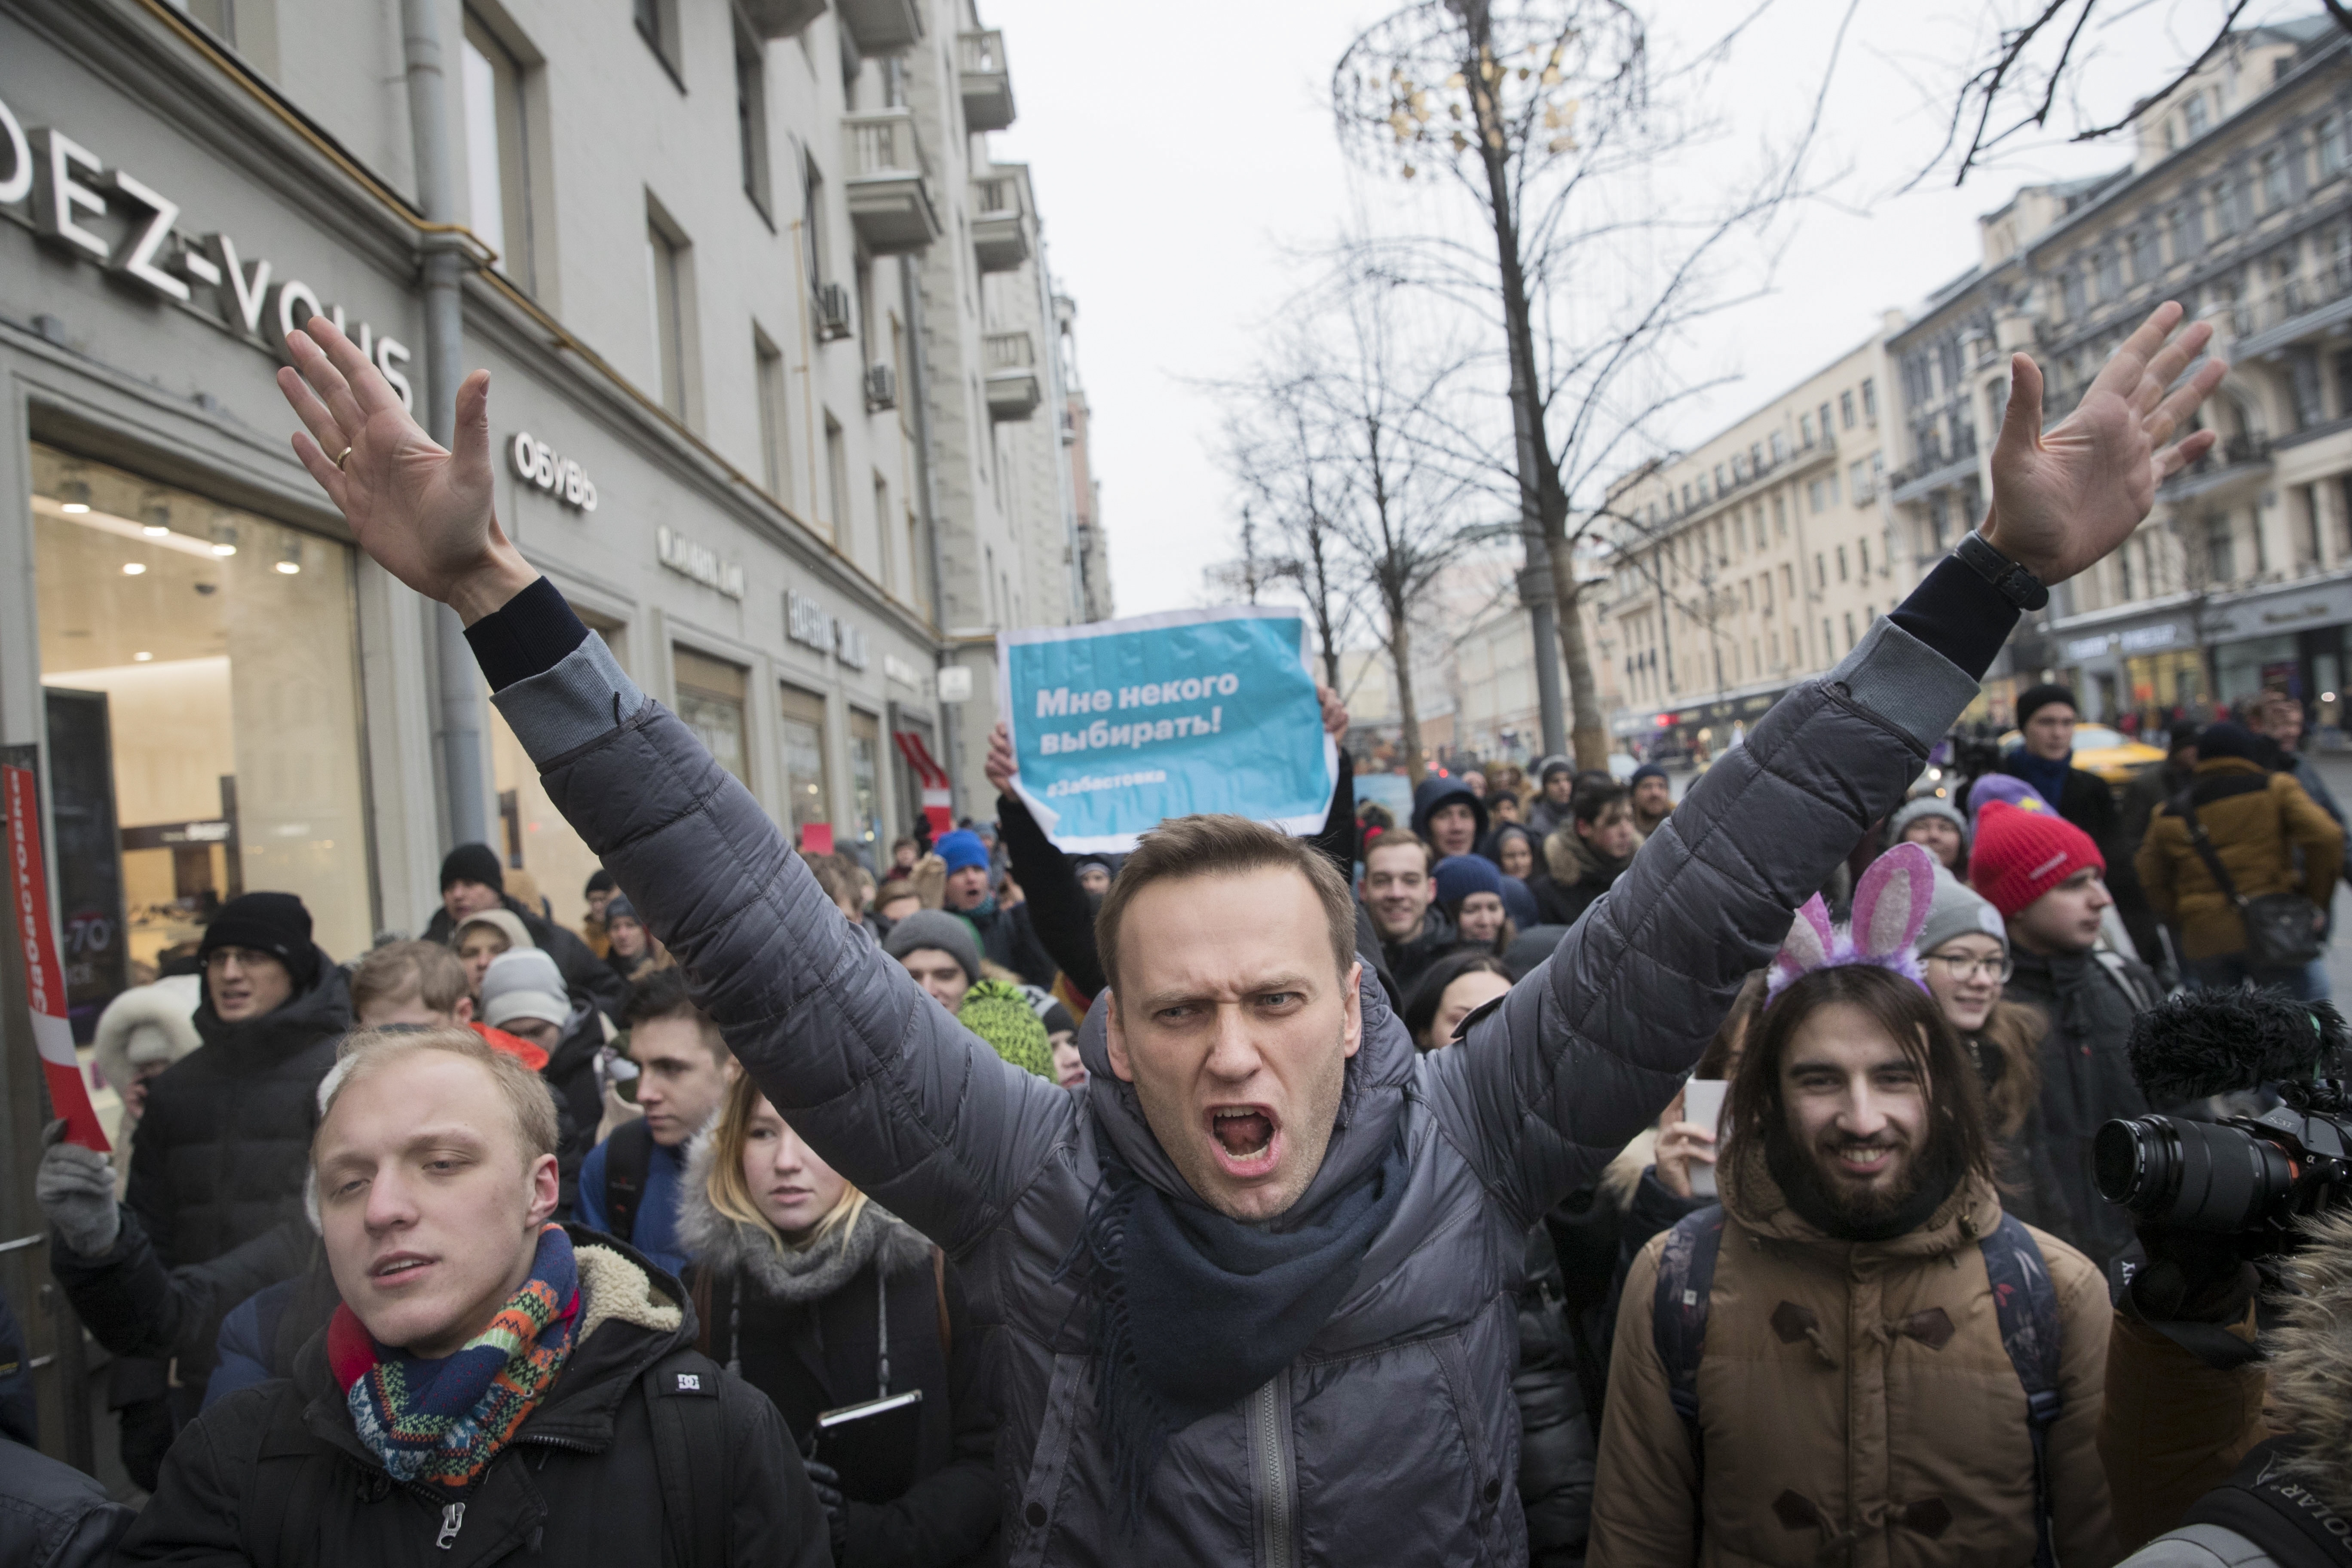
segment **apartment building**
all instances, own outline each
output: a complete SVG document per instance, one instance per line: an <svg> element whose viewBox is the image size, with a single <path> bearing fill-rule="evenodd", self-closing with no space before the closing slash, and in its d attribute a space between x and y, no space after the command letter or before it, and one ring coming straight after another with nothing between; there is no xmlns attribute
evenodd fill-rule
<svg viewBox="0 0 2352 1568"><path fill-rule="evenodd" d="M1587 590L1588 636L1613 737L1645 751L1685 752L1697 744L1720 750L1737 725L1751 723L1795 682L1832 667L1912 584L1912 566L1893 546L1882 499L1889 456L1885 361L1874 337L1685 453L1654 460L1612 485L1597 531L1606 549L1607 580Z"/></svg>
<svg viewBox="0 0 2352 1568"><path fill-rule="evenodd" d="M1916 555L1937 554L1978 519L1992 436L2005 413L2008 354L2029 351L2045 368L2049 420L2071 411L2116 343L2158 301L2173 298L2210 321L2232 372L2199 419L2222 438L2213 456L2160 488L2155 511L2124 549L2054 595L2048 613L2022 626L1988 686L1988 715L2005 722L2015 686L2052 673L2074 682L2091 713L2105 719L2210 700L2232 702L2271 686L2311 700L2323 732L2340 732L2345 624L2352 618L2352 354L2343 338L2352 302L2352 55L2341 32L2318 16L2303 23L2241 30L2192 76L2137 110L2130 164L2096 178L2027 189L1980 222L1981 258L1886 342L1899 376L1905 456L1890 491L1903 545Z"/></svg>

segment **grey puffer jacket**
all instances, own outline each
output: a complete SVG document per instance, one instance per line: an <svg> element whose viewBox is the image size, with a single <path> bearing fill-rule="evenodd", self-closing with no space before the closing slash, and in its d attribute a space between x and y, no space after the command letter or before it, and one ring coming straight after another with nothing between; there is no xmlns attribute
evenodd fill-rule
<svg viewBox="0 0 2352 1568"><path fill-rule="evenodd" d="M940 1245L961 1271L996 1379L1004 1558L1009 1564L1524 1563L1528 1542L1517 1501L1517 1310L1528 1228L1658 1114L1712 1034L1738 985L1785 938L1793 910L1902 796L1928 749L1978 689L1973 678L1884 620L1831 679L1799 688L1709 773L1553 956L1475 1020L1463 1047L1421 1057L1376 984L1361 988L1363 1029L1323 1166L1293 1212L1304 1214L1374 1167L1402 1135L1412 1166L1402 1205L1325 1327L1290 1367L1250 1397L1178 1433L1157 1469L1139 1535L1123 1534L1097 1421L1084 1300L1055 1272L1079 1231L1107 1146L1162 1191L1182 1191L1182 1178L1150 1134L1131 1088L1111 1073L1097 1022L1082 1041L1092 1085L1080 1096L1018 1070L961 1028L829 902L786 838L679 721L639 692L593 634L554 667L506 686L495 700L540 767L551 797L686 968L698 998L776 1107L835 1170Z"/></svg>

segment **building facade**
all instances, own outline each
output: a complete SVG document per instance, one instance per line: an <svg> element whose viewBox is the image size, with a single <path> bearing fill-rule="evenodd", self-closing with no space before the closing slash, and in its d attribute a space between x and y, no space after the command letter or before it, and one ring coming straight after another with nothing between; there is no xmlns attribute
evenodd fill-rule
<svg viewBox="0 0 2352 1568"><path fill-rule="evenodd" d="M2114 721L2284 689L2309 701L2324 739L2340 737L2345 625L2352 609L2352 352L2344 345L2352 289L2352 48L2324 17L2307 23L2242 30L2192 75L2136 112L2130 165L2095 179L2027 189L1980 222L1982 258L1886 344L1899 370L1906 458L1891 490L1901 533L1914 552L1937 553L1979 519L1991 441L2005 412L2010 353L2029 351L2044 368L2048 421L2072 411L2116 344L2157 303L2171 298L2215 325L2214 351L2231 361L2231 374L2198 418L2221 437L2212 456L2160 488L2152 515L2123 550L2054 594L2048 613L2021 627L1988 687L1987 716L2004 723L2016 685L2049 675L2074 683L2089 716Z"/></svg>
<svg viewBox="0 0 2352 1568"><path fill-rule="evenodd" d="M960 722L952 669L997 629L1093 614L1063 423L1075 381L1026 168L991 162L986 137L1013 113L1004 45L963 0L782 0L719 7L646 0L587 16L556 0L447 0L438 6L443 105L460 214L454 229L424 219L410 88L430 65L404 37L399 9L369 4L4 0L0 15L0 546L19 566L0 575L0 746L37 772L78 1037L110 996L194 939L214 903L251 888L298 892L339 960L431 915L457 788L567 921L593 868L488 704L479 703L483 766L451 784L436 614L367 560L289 450L292 419L273 383L285 330L319 312L335 318L420 411L427 390L424 258L436 247L461 252L464 365L489 368L499 521L646 689L681 714L775 818L804 839L877 856L920 815L934 763L977 805L985 723ZM1 1241L42 1229L29 1195L42 1110L15 957L0 971ZM37 1247L0 1277L39 1338Z"/></svg>
<svg viewBox="0 0 2352 1568"><path fill-rule="evenodd" d="M1593 657L1613 736L1644 753L1674 754L1727 744L1736 727L1751 723L1795 682L1832 667L1913 584L1915 567L1893 544L1882 498L1888 462L1885 360L1874 338L1689 450L1643 466L1612 487L1597 531L1607 546L1607 580L1586 592Z"/></svg>

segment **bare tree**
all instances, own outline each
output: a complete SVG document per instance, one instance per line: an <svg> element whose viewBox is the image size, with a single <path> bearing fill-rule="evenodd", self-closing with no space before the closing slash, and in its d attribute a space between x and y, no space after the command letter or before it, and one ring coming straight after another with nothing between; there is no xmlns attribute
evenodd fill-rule
<svg viewBox="0 0 2352 1568"><path fill-rule="evenodd" d="M1912 183L1916 185L1949 161L1955 186L2027 132L2050 132L2053 118L2072 118L2063 135L2076 143L2105 140L2127 127L2137 110L2116 120L2085 114L2075 105L2085 58L2084 35L2095 19L2118 22L2137 7L2130 1L2097 0L2029 0L2016 25L2000 26L1987 55L1975 66L1958 91L1942 144ZM2209 37L2161 88L2138 101L2143 103L2168 95L2223 52L2252 0L2219 0L2226 6ZM2352 8L2343 0L2320 0L2327 15L2341 30L2352 35Z"/></svg>
<svg viewBox="0 0 2352 1568"><path fill-rule="evenodd" d="M1328 687L1342 691L1339 656L1360 612L1351 581L1340 563L1336 516L1348 503L1351 479L1345 454L1331 434L1314 380L1318 372L1310 345L1294 334L1278 341L1273 356L1253 379L1220 387L1234 407L1224 433L1224 462L1250 500L1242 507L1242 560L1212 570L1213 582L1244 591L1253 605L1268 586L1286 585L1301 599L1315 626Z"/></svg>
<svg viewBox="0 0 2352 1568"><path fill-rule="evenodd" d="M1735 239L1755 236L1792 194L1811 133L1698 212L1675 211L1636 195L1649 172L1688 153L1711 132L1704 108L1706 72L1723 43L1685 66L1657 66L1643 16L1625 0L1414 0L1361 33L1339 62L1331 89L1342 139L1360 163L1411 181L1431 174L1472 198L1488 232L1474 241L1449 231L1387 240L1372 252L1394 276L1435 291L1483 323L1491 356L1507 370L1509 440L1497 443L1467 425L1455 432L1457 453L1482 450L1516 492L1526 563L1520 593L1534 619L1545 751L1567 744L1557 672L1564 666L1578 764L1602 768L1610 746L1579 609L1578 549L1594 512L1577 500L1625 466L1660 413L1703 389L1665 376L1663 353L1700 319L1734 302L1717 291ZM1658 258L1645 270L1629 269L1623 258L1640 250Z"/></svg>

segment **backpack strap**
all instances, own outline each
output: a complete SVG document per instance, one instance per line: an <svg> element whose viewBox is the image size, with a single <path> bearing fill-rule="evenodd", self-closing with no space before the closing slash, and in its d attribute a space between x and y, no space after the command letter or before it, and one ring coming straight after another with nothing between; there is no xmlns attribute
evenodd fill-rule
<svg viewBox="0 0 2352 1568"><path fill-rule="evenodd" d="M614 1130L606 1141L605 1187L605 1214L609 1234L625 1242L633 1239L634 1222L645 1191L652 1157L653 1141L649 1126L641 1117L634 1118Z"/></svg>
<svg viewBox="0 0 2352 1568"><path fill-rule="evenodd" d="M658 1359L642 1376L641 1384L651 1425L665 1531L676 1568L726 1568L730 1514L721 1382L727 1374L708 1357L683 1346Z"/></svg>
<svg viewBox="0 0 2352 1568"><path fill-rule="evenodd" d="M2004 1213L1998 1227L1979 1243L1994 1299L2002 1343L2027 1396L2029 1431L2033 1458L2036 1533L2036 1568L2055 1568L2056 1562L2047 1451L2048 1433L2063 1410L2060 1387L2063 1331L2055 1289L2039 1246L2022 1221Z"/></svg>
<svg viewBox="0 0 2352 1568"><path fill-rule="evenodd" d="M308 1563L317 1559L320 1503L328 1488L335 1456L310 1433L303 1418L306 1401L290 1379L277 1384L255 1454L254 1473L238 1521L239 1546L251 1563L261 1565Z"/></svg>
<svg viewBox="0 0 2352 1568"><path fill-rule="evenodd" d="M1696 1383L1704 1348L1713 1280L1724 1226L1724 1212L1717 1204L1687 1215L1668 1232L1660 1258L1654 1295L1654 1342L1666 1379L1670 1399L1685 1429L1693 1458L1696 1480L1704 1486L1704 1454Z"/></svg>

